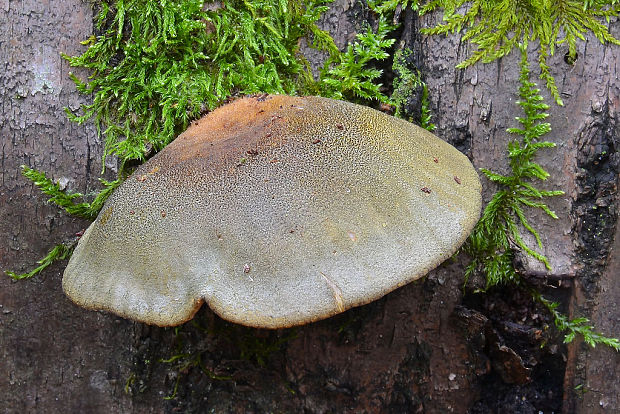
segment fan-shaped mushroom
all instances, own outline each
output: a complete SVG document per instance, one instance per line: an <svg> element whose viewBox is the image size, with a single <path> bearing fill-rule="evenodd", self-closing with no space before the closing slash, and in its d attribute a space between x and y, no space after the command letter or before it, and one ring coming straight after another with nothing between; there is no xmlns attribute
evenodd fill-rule
<svg viewBox="0 0 620 414"><path fill-rule="evenodd" d="M374 300L428 272L453 254L469 234L480 214L481 188L477 174L466 156L427 131L404 121L359 105L316 97L261 96L240 99L220 108L194 124L166 148L134 172L110 197L95 222L84 233L64 273L63 286L67 296L83 307L108 311L142 322L164 326L177 325L191 318L204 301L223 318L249 326L272 328L288 327L322 319Z"/></svg>

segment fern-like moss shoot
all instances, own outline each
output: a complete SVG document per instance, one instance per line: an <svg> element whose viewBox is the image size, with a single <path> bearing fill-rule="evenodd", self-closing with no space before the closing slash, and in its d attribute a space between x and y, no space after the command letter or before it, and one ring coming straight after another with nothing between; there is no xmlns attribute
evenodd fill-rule
<svg viewBox="0 0 620 414"><path fill-rule="evenodd" d="M525 116L516 118L522 127L509 128L507 132L520 136L520 139L511 141L508 146L508 153L511 175L504 175L485 169L480 170L488 179L498 185L499 189L486 207L479 222L465 245L465 249L473 259L466 272L467 279L475 270L482 270L486 277L486 289L498 284L515 283L519 280L512 263L515 248L521 249L541 262L551 271L550 264L545 256L526 244L521 235L522 227L535 237L539 249L543 247L539 234L526 219L525 207L542 209L550 218L557 219L557 217L542 200L547 197L563 195L563 191L550 191L537 189L533 183L537 180L546 180L550 175L534 159L539 149L556 147L553 142L541 141L541 137L551 131L549 122L543 122L549 115L545 112L549 107L544 102L535 83L531 82L527 60L527 45L520 45L522 56L518 105L523 109Z"/></svg>
<svg viewBox="0 0 620 414"><path fill-rule="evenodd" d="M68 259L71 255L75 246L74 242L69 244L61 244L57 245L42 259L37 262L38 266L29 272L20 274L10 271L6 271L5 273L14 280L19 280L33 277L41 272L55 262L61 260Z"/></svg>
<svg viewBox="0 0 620 414"><path fill-rule="evenodd" d="M520 249L545 264L547 269L552 270L546 257L526 244L521 235L522 228L529 232L535 237L538 247L542 248L541 238L526 218L526 207L542 209L551 219L557 219L556 214L542 201L547 197L562 195L563 191L552 191L540 190L534 186L533 181L545 180L550 176L542 167L533 161L539 149L556 147L552 142L541 141L541 137L551 131L550 124L544 121L549 115L545 112L549 107L540 95L535 83L531 83L527 58L527 45L519 45L522 55L518 105L523 109L525 116L516 118L522 127L509 128L507 132L520 136L518 140L511 141L508 146L508 153L511 175L503 175L482 168L483 174L491 181L497 184L499 188L486 207L479 222L466 242L464 249L472 259L466 270L466 284L471 274L480 271L487 277L485 290L500 284L522 284L522 280L515 270L513 263L515 251ZM558 304L545 299L536 289L530 289L533 298L546 307L553 317L557 329L561 332L566 332L565 343L573 341L580 334L586 343L593 347L597 344L607 345L620 351L620 342L615 338L610 338L596 332L587 319L581 318L570 319L557 310Z"/></svg>

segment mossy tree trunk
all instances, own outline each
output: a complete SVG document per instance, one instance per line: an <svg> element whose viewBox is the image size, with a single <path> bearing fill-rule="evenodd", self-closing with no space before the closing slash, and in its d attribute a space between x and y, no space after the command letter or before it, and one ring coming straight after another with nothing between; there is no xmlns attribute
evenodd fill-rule
<svg viewBox="0 0 620 414"><path fill-rule="evenodd" d="M541 212L531 212L530 224L540 230L545 248L542 252L550 259L553 271L547 273L542 265L523 255L516 264L526 280L540 287L544 295L564 303L562 310L572 318L589 317L596 328L609 336L618 337L620 333L618 310L615 304L620 300L617 217L618 197L617 191L620 157L617 153L620 133L620 83L617 72L619 62L617 46L603 46L592 35L579 45L577 61L569 65L564 57L568 47L559 48L549 62L564 102L564 107L554 105L542 81L538 82L547 103L551 104L549 119L553 130L544 139L557 143L557 148L540 152L537 161L551 174L544 188L564 190L567 195L550 200L550 206L560 218L554 221ZM506 149L508 140L514 138L505 132L506 128L516 126L515 116L522 116L515 102L517 98L518 56L514 53L499 61L456 71L453 66L473 52L457 35L447 38L414 38L420 45L421 65L428 84L439 135L470 154L476 167L502 171L507 167ZM620 354L600 344L595 350L577 340L564 349L558 337L559 349L552 345L547 353L538 357L543 366L534 367L531 386L506 387L484 383L481 396L492 405L478 404L481 408L502 407L491 403L495 398L488 391L505 393L504 402L524 397L531 402L531 387L557 392L553 383L565 368L562 408L565 413L611 412L620 409L618 395L620 380L612 374L620 370ZM485 312L499 329L503 323L506 329L505 339L510 339L509 316L502 323L487 305ZM616 21L610 24L610 30L616 37L620 32L620 23ZM539 403L532 404L533 412L550 410ZM437 23L436 16L427 16L422 25ZM488 196L494 187L487 181L483 183ZM530 53L531 68L536 68L536 54ZM527 326L532 321L523 313L521 324ZM554 356L556 351L567 361L565 365ZM516 343L508 341L504 345L520 348ZM491 293L489 302L496 304ZM536 245L532 237L528 244ZM523 358L528 352L519 352Z"/></svg>
<svg viewBox="0 0 620 414"><path fill-rule="evenodd" d="M162 411L219 412L485 412L497 408L529 411L610 412L620 409L618 398L620 360L618 354L601 347L591 350L578 343L566 348L555 344L538 351L538 330L546 320L528 297L513 289L462 297L464 257L443 264L424 279L400 289L374 303L330 319L293 330L270 332L226 324L206 309L179 331L145 326L109 315L81 310L64 297L60 284L63 263L53 266L34 279L14 283L0 276L0 405L10 412L158 412ZM86 193L97 188L102 146L92 126L79 127L67 121L62 106L76 108L84 101L67 77L70 69L59 53L76 54L92 31L92 13L87 3L78 1L0 1L0 55L5 66L0 75L1 106L0 125L2 160L0 187L0 268L22 271L44 255L51 246L72 237L89 223L72 219L44 203L44 196L18 173L20 163L48 172L69 188ZM617 49L589 38L581 47L576 64L566 65L560 49L550 61L566 106L551 106L552 133L546 138L559 144L556 149L542 152L538 161L551 172L548 189L563 188L568 195L551 201L560 219L555 222L536 212L531 221L541 232L554 272L545 276L541 268L525 259L521 271L529 280L546 280L560 289L543 288L547 296L569 302L572 316L591 316L598 329L618 337L618 312L620 262L616 226L620 92ZM506 169L507 128L515 125L519 66L516 52L496 63L459 71L453 67L470 52L459 36L426 38L417 33L418 26L432 24L434 15L419 21L406 10L401 44L414 50L411 63L419 68L428 84L436 133L470 156L477 168ZM360 4L346 0L336 1L321 22L344 47L368 15ZM615 22L611 32L618 37L620 28ZM493 188L485 183L487 200ZM177 356L167 364L158 360Z"/></svg>

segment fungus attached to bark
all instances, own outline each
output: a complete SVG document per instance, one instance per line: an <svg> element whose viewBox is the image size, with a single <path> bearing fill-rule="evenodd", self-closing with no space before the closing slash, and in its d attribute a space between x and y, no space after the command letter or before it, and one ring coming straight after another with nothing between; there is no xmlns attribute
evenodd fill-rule
<svg viewBox="0 0 620 414"><path fill-rule="evenodd" d="M198 121L156 156L137 169L109 198L95 222L84 233L63 276L63 289L74 302L89 309L106 310L131 319L162 326L176 325L191 319L204 301L224 319L250 326L270 328L290 327L322 319L374 300L424 275L458 250L479 217L481 202L479 178L466 156L425 130L364 106L316 97L263 96L240 99L220 108Z"/></svg>

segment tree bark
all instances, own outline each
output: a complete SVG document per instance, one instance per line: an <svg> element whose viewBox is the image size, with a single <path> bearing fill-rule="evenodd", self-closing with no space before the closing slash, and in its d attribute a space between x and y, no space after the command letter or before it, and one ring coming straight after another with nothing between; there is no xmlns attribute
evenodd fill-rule
<svg viewBox="0 0 620 414"><path fill-rule="evenodd" d="M64 105L74 109L88 100L78 94L68 76L71 69L59 53L76 54L84 48L78 43L92 34L92 11L87 3L76 1L4 1L0 2L0 53L3 69L0 73L0 129L2 160L0 183L0 266L2 270L26 271L54 245L63 241L88 225L86 221L73 219L44 202L46 197L19 173L21 163L48 172L70 189L87 193L95 189L101 169L101 145L92 125L81 127L69 122L63 110ZM131 337L132 324L103 314L83 312L70 303L61 291L60 280L63 264L57 264L32 280L14 283L3 274L0 281L0 405L5 412L97 412L126 411L132 402L122 392L128 348L125 341Z"/></svg>
<svg viewBox="0 0 620 414"><path fill-rule="evenodd" d="M509 408L516 412L611 412L619 410L617 369L620 365L619 354L599 345L594 351L579 343L564 348L556 343L540 351L536 330L545 318L527 296L508 288L485 296L463 294L464 255L439 267L424 279L403 287L375 302L330 319L295 329L268 332L227 324L205 308L179 330L152 327L76 307L61 292L62 262L34 278L16 283L0 276L0 405L8 412L269 412L415 412L438 413L490 412ZM5 66L0 75L1 100L0 123L2 162L0 185L0 270L26 271L55 244L63 242L88 225L44 203L45 197L18 172L20 163L47 172L70 189L87 193L97 188L103 147L92 125L78 126L68 121L62 107L76 108L88 100L79 95L67 75L70 69L59 53L76 54L84 48L78 43L92 34L92 12L87 3L76 1L0 1L0 55ZM566 106L555 106L542 85L553 130L546 138L558 144L557 149L541 151L537 161L552 174L544 188L565 190L566 195L549 201L559 218L556 222L536 211L529 217L540 233L554 272L548 274L536 263L524 260L521 271L531 280L543 279L558 288L541 287L546 295L569 302L571 316L590 316L597 328L610 336L619 336L618 318L620 259L618 251L617 206L619 111L618 49L590 37L579 45L579 58L574 65L565 64L561 49L549 60ZM460 36L422 37L417 28L433 24L439 16L433 15L418 19L406 11L400 44L413 49L414 61L428 83L436 134L469 155L475 166L506 172L506 148L511 136L505 132L522 113L516 104L520 60L517 52L491 64L460 70L454 67L472 51ZM372 17L361 4L347 0L336 0L322 21L341 47L353 39L363 20ZM494 187L483 180L487 202ZM611 23L612 34L620 37L620 24Z"/></svg>
<svg viewBox="0 0 620 414"><path fill-rule="evenodd" d="M578 44L578 59L572 66L563 61L567 48L560 48L549 62L564 102L564 107L554 105L543 83L539 82L545 101L552 106L549 110L552 132L543 138L558 144L554 150L540 151L536 161L551 174L544 188L564 190L567 196L551 199L548 206L559 215L559 220L553 220L541 212L530 212L530 223L540 232L544 247L543 252L549 259L554 271L548 272L537 262L526 259L521 272L530 280L543 276L548 286L561 288L542 291L547 297L562 299L571 306L560 309L571 317L590 317L596 329L612 337L619 337L618 310L614 305L619 299L617 285L618 272L617 191L619 159L618 153L620 86L617 73L618 55L616 46L600 44L593 36L587 36L585 41ZM471 153L475 166L498 171L506 168L507 128L517 126L514 118L523 114L515 104L518 85L518 56L514 53L492 64L474 66L463 71L453 69L455 64L467 57L471 51L456 35L446 38L432 37L422 39L423 64L439 128L436 134ZM620 382L613 374L620 365L620 354L602 345L593 349L578 340L561 351L563 358L567 358L563 394L563 413L615 412L620 409L620 403L617 396ZM617 20L610 23L610 31L617 37L620 33L620 26ZM487 198L493 188L487 180L483 185ZM540 379L533 383L542 388L547 380ZM537 66L532 64L532 78L539 73ZM530 62L536 62L536 56L530 54ZM426 25L434 23L432 15ZM530 238L529 245L534 246L534 240Z"/></svg>

